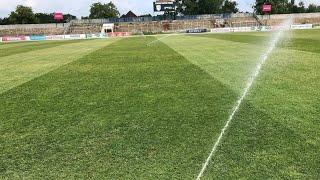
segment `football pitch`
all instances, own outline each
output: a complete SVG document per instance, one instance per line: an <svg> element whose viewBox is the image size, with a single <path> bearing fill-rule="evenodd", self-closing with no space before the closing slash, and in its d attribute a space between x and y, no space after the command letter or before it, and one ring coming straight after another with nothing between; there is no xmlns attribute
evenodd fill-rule
<svg viewBox="0 0 320 180"><path fill-rule="evenodd" d="M256 32L250 33L165 35L140 37L88 40L32 42L0 44L0 179L89 179L196 179L243 91L261 56L266 52L273 33ZM320 179L320 30L300 30L286 32L269 56L229 125L203 174L202 179Z"/></svg>

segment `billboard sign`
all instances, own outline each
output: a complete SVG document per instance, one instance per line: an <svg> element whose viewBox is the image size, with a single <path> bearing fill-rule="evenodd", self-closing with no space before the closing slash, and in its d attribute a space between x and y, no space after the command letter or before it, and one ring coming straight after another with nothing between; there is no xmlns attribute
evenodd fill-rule
<svg viewBox="0 0 320 180"><path fill-rule="evenodd" d="M64 36L65 35L48 35L50 36L46 36L46 40L61 40L65 39Z"/></svg>
<svg viewBox="0 0 320 180"><path fill-rule="evenodd" d="M154 2L154 12L158 12L171 11L175 11L176 9L176 3L173 1L167 1L165 2Z"/></svg>
<svg viewBox="0 0 320 180"><path fill-rule="evenodd" d="M127 32L110 32L112 33L107 33L107 36L110 37L126 37L131 35L131 33Z"/></svg>
<svg viewBox="0 0 320 180"><path fill-rule="evenodd" d="M91 39L102 38L106 38L107 37L106 34L102 33L98 33L96 34L86 34L86 39Z"/></svg>
<svg viewBox="0 0 320 180"><path fill-rule="evenodd" d="M30 40L33 41L41 41L46 40L46 36L36 35L32 35L31 37L30 35Z"/></svg>
<svg viewBox="0 0 320 180"><path fill-rule="evenodd" d="M291 25L291 29L312 29L313 28L313 24L301 24L297 25Z"/></svg>
<svg viewBox="0 0 320 180"><path fill-rule="evenodd" d="M54 20L57 21L62 21L63 19L63 13L59 12L55 12L54 15Z"/></svg>
<svg viewBox="0 0 320 180"><path fill-rule="evenodd" d="M73 40L78 39L85 39L86 37L86 35L84 34L72 34L68 35L65 35L64 38L65 39Z"/></svg>
<svg viewBox="0 0 320 180"><path fill-rule="evenodd" d="M188 33L203 33L207 32L207 29L189 29L185 32Z"/></svg>
<svg viewBox="0 0 320 180"><path fill-rule="evenodd" d="M270 4L264 4L262 8L262 11L265 13L270 13L272 10L272 5Z"/></svg>

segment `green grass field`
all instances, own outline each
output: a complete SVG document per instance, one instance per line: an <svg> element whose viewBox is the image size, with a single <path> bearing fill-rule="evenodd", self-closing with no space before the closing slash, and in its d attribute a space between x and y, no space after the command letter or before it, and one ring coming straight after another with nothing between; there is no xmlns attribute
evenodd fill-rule
<svg viewBox="0 0 320 180"><path fill-rule="evenodd" d="M235 103L245 88L247 82L261 55L267 50L267 43L273 33L236 33L232 34L213 34L165 36L81 41L38 42L24 43L0 44L0 179L184 179L195 179L200 171L229 116ZM301 30L287 33L272 53L229 127L203 176L203 179L320 179L320 38L320 30ZM161 40L148 46L146 46L157 38Z"/></svg>

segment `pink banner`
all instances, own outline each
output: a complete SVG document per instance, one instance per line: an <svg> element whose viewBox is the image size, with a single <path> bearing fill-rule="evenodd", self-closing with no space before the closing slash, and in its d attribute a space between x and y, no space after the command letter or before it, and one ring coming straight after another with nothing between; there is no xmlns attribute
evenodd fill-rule
<svg viewBox="0 0 320 180"><path fill-rule="evenodd" d="M59 21L63 20L63 13L59 12L55 12L54 15L54 20Z"/></svg>
<svg viewBox="0 0 320 180"><path fill-rule="evenodd" d="M263 6L262 10L264 13L268 13L271 12L272 8L272 5L268 5L266 4L264 5Z"/></svg>
<svg viewBox="0 0 320 180"><path fill-rule="evenodd" d="M112 33L108 33L108 36L111 37L123 37L132 35L128 32L114 32Z"/></svg>
<svg viewBox="0 0 320 180"><path fill-rule="evenodd" d="M2 41L4 42L17 41L24 41L28 40L27 37L28 36L5 36L7 37L2 37Z"/></svg>

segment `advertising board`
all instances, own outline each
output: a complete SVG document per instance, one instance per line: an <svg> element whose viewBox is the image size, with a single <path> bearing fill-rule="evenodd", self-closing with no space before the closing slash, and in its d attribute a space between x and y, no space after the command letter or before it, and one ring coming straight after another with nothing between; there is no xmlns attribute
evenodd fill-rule
<svg viewBox="0 0 320 180"><path fill-rule="evenodd" d="M30 35L30 40L33 41L41 41L46 40L46 36L36 36L32 35L31 37Z"/></svg>
<svg viewBox="0 0 320 180"><path fill-rule="evenodd" d="M271 31L272 29L272 27L270 26L254 26L256 27L251 27L251 30L254 31Z"/></svg>
<svg viewBox="0 0 320 180"><path fill-rule="evenodd" d="M128 32L114 32L112 33L108 33L108 37L124 37L129 36L132 34Z"/></svg>
<svg viewBox="0 0 320 180"><path fill-rule="evenodd" d="M106 34L102 33L99 33L95 34L86 34L86 38L89 39L105 38L107 37Z"/></svg>
<svg viewBox="0 0 320 180"><path fill-rule="evenodd" d="M55 12L54 15L54 20L59 22L60 21L64 20L63 19L63 13L59 12Z"/></svg>
<svg viewBox="0 0 320 180"><path fill-rule="evenodd" d="M203 33L207 32L207 29L190 29L186 30L186 33Z"/></svg>
<svg viewBox="0 0 320 180"><path fill-rule="evenodd" d="M291 25L291 29L312 29L313 27L313 25L311 24L300 24L298 25Z"/></svg>
<svg viewBox="0 0 320 180"><path fill-rule="evenodd" d="M64 38L68 40L83 39L87 38L86 37L86 35L84 34L72 34L68 35L64 35L66 36Z"/></svg>
<svg viewBox="0 0 320 180"><path fill-rule="evenodd" d="M251 27L234 27L236 28L232 28L233 32L248 32L253 31Z"/></svg>
<svg viewBox="0 0 320 180"><path fill-rule="evenodd" d="M210 32L215 33L221 33L232 32L232 29L230 28L215 28L210 30L212 31Z"/></svg>
<svg viewBox="0 0 320 180"><path fill-rule="evenodd" d="M270 4L264 4L262 7L262 11L265 13L270 13L272 10L272 5Z"/></svg>
<svg viewBox="0 0 320 180"><path fill-rule="evenodd" d="M5 42L22 41L26 41L30 40L30 37L28 36L4 36L6 37L2 37L2 41Z"/></svg>
<svg viewBox="0 0 320 180"><path fill-rule="evenodd" d="M64 39L64 35L51 35L49 36L45 36L46 40L63 40Z"/></svg>

